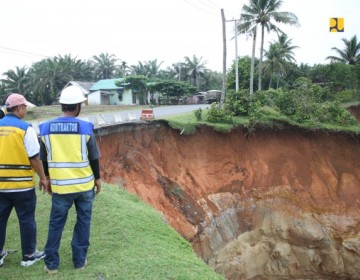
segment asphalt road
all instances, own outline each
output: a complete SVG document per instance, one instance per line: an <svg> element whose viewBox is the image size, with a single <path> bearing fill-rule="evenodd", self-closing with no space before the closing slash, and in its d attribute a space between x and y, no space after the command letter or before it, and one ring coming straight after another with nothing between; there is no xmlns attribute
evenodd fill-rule
<svg viewBox="0 0 360 280"><path fill-rule="evenodd" d="M99 127L116 123L120 123L133 122L140 121L141 113L142 109L130 109L117 112L106 113L97 115L86 115L80 114L79 118L85 120L89 121L93 123L95 127ZM209 104L194 104L192 105L179 105L165 106L157 107L153 108L154 117L156 118L161 117L191 112L200 108L204 109L210 106ZM37 133L39 134L39 122L34 121L29 123L31 123Z"/></svg>
<svg viewBox="0 0 360 280"><path fill-rule="evenodd" d="M106 113L98 115L80 115L80 118L87 120L91 122L96 126L106 125L114 123L127 122L140 121L141 113L142 109L138 109L134 110L128 110L116 112ZM153 108L154 118L161 117L191 112L200 108L204 109L210 106L209 104L196 104L192 105L181 105L165 106L157 107Z"/></svg>

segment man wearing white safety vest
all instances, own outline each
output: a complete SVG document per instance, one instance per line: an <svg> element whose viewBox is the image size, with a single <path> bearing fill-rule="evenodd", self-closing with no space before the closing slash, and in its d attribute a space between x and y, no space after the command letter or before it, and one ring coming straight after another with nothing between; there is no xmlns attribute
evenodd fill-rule
<svg viewBox="0 0 360 280"><path fill-rule="evenodd" d="M67 218L68 210L75 204L77 219L71 244L72 248L72 259L75 269L83 269L87 263L87 253L89 245L91 216L94 196L100 192L101 188L99 161L100 154L93 133L93 124L76 118L80 113L82 104L86 99L81 89L76 86L68 86L62 92L59 100L64 116L45 122L39 126L41 139L40 147L40 156L44 166L45 173L49 178L50 186L48 186L49 193L52 194L52 205L49 226L48 239L45 248L45 264L44 271L50 274L57 274L60 261L58 252L62 233Z"/></svg>

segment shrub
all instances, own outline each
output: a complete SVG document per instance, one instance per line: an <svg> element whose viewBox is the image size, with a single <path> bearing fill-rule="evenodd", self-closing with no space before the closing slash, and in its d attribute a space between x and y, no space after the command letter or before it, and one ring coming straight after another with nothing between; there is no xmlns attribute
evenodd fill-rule
<svg viewBox="0 0 360 280"><path fill-rule="evenodd" d="M295 114L297 110L295 101L296 95L294 91L289 91L291 92L284 92L279 95L277 100L276 101L276 105L280 112L285 115L287 116L291 116Z"/></svg>
<svg viewBox="0 0 360 280"><path fill-rule="evenodd" d="M252 101L258 102L263 106L276 107L276 103L282 93L282 91L280 90L270 89L266 91L265 90L259 91L257 91L254 95L252 99Z"/></svg>
<svg viewBox="0 0 360 280"><path fill-rule="evenodd" d="M194 113L195 117L197 121L201 121L202 119L202 109L200 108L194 111Z"/></svg>
<svg viewBox="0 0 360 280"><path fill-rule="evenodd" d="M343 102L349 102L356 101L360 101L360 89L356 90L357 89L354 89L350 90L344 90L337 93L335 97L336 101Z"/></svg>
<svg viewBox="0 0 360 280"><path fill-rule="evenodd" d="M226 97L224 103L224 109L230 112L235 116L248 115L250 98L250 95L248 90L242 90L238 91L230 90L226 93Z"/></svg>
<svg viewBox="0 0 360 280"><path fill-rule="evenodd" d="M250 110L249 119L249 127L251 127L255 126L255 124L259 122L264 123L268 123L273 121L274 120L283 119L282 115L275 108L268 106L260 106L260 102L256 102L253 106L251 112Z"/></svg>
<svg viewBox="0 0 360 280"><path fill-rule="evenodd" d="M232 119L231 112L227 111L227 110L220 108L217 107L217 103L212 103L209 110L208 109L207 117L207 121L213 123L232 123Z"/></svg>
<svg viewBox="0 0 360 280"><path fill-rule="evenodd" d="M343 107L337 102L328 102L323 104L319 104L315 114L314 114L319 122L336 124L345 126L358 124L356 119L347 109Z"/></svg>

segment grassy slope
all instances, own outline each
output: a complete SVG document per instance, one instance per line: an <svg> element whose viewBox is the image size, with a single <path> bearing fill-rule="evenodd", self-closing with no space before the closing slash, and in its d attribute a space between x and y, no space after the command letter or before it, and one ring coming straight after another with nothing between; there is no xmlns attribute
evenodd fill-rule
<svg viewBox="0 0 360 280"><path fill-rule="evenodd" d="M248 119L244 117L233 117L233 124L217 123L211 123L206 121L207 115L207 110L203 110L202 117L202 121L197 121L195 117L194 112L190 112L171 116L168 116L161 118L166 120L172 128L177 129L181 131L185 134L192 134L196 131L196 127L203 125L213 127L213 129L217 131L228 132L236 126L241 125L245 125L248 123Z"/></svg>
<svg viewBox="0 0 360 280"><path fill-rule="evenodd" d="M167 116L163 118L167 121L172 128L180 130L183 134L191 134L195 133L197 125L198 126L204 125L212 127L215 131L228 132L232 129L237 126L246 126L252 129L252 128L249 122L249 118L240 116L232 117L233 121L233 124L217 123L211 123L206 121L207 115L207 110L204 110L202 114L202 121L197 121L193 112L186 113L172 116ZM349 132L350 133L360 134L360 124L348 126L335 125L326 123L308 124L300 124L293 121L289 119L284 116L278 115L268 115L270 116L265 116L262 120L257 122L257 127L280 127L285 124L310 130L314 130L337 131Z"/></svg>
<svg viewBox="0 0 360 280"><path fill-rule="evenodd" d="M1 279L185 279L222 279L222 277L216 274L199 258L195 255L190 244L181 237L177 232L164 222L160 214L148 205L119 187L111 185L103 184L103 191L95 199L91 233L91 243L88 255L88 265L84 271L75 271L71 259L71 248L70 244L75 218L74 208L70 211L67 224L64 230L60 250L61 261L59 274L52 276L47 275L42 271L44 264L42 260L27 269L20 266L21 256L20 252L9 254L0 270ZM38 201L36 215L38 230L38 249L42 250L46 242L51 199L49 195L38 192ZM14 210L8 223L6 249L20 249L19 230Z"/></svg>

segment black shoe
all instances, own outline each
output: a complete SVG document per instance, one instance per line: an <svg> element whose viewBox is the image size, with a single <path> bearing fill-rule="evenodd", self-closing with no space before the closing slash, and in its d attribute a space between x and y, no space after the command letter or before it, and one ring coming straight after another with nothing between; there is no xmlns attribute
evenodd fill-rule
<svg viewBox="0 0 360 280"><path fill-rule="evenodd" d="M35 250L35 252L31 255L24 255L23 260L21 262L21 266L23 266L25 267L33 265L36 262L44 258L45 257L45 253L41 251Z"/></svg>
<svg viewBox="0 0 360 280"><path fill-rule="evenodd" d="M5 250L3 250L0 254L0 266L3 265L5 257L7 256L8 252Z"/></svg>

